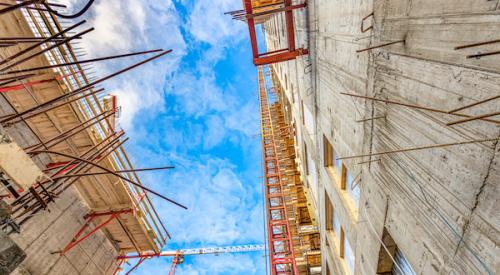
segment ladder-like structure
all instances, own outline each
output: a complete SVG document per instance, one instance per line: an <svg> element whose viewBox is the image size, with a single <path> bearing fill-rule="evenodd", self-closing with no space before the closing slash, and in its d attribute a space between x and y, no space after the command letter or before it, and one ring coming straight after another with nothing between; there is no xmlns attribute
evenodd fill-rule
<svg viewBox="0 0 500 275"><path fill-rule="evenodd" d="M262 141L264 170L265 198L266 203L267 225L269 248L271 275L299 275L295 259L291 227L289 222L286 201L287 197L285 193L285 188L281 171L282 166L278 152L279 141L277 125L273 125L273 121L280 115L275 108L271 108L268 95L263 68L259 67L258 75L259 83Z"/></svg>

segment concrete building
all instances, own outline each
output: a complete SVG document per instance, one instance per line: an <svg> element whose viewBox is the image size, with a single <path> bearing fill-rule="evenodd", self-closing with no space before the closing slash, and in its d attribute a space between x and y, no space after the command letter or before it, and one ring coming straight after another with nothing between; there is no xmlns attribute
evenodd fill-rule
<svg viewBox="0 0 500 275"><path fill-rule="evenodd" d="M283 93L280 102L295 133L296 154L303 181L311 198L321 235L322 274L497 274L500 270L499 228L500 166L500 115L500 59L498 37L500 29L500 1L407 1L401 0L367 1L307 0L307 8L294 11L296 44L309 50L309 54L300 56L293 60L269 65L275 77L274 87ZM268 53L288 47L284 13L276 13L262 25Z"/></svg>
<svg viewBox="0 0 500 275"><path fill-rule="evenodd" d="M132 252L143 253L159 253L166 242L168 234L132 166L122 145L127 140L113 121L118 112L114 97L103 95L102 91L79 62L78 54L69 38L83 35L84 24L79 23L76 29L60 22L56 16L40 9L17 9L3 14L0 18L1 59L0 110L0 258L0 274L113 274L119 270L120 261L116 257ZM106 173L104 169L127 172L120 177Z"/></svg>

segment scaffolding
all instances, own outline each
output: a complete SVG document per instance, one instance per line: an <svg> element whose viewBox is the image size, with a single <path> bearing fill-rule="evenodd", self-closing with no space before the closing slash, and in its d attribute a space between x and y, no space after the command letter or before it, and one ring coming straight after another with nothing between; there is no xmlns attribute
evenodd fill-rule
<svg viewBox="0 0 500 275"><path fill-rule="evenodd" d="M308 205L305 187L300 179L300 175L295 164L295 146L293 136L294 132L292 127L286 119L280 98L283 94L278 86L273 85L273 72L267 67L260 67L258 72L260 103L264 177L268 237L271 274L284 275L310 274L311 268L321 266L319 233ZM268 88L268 84L273 87Z"/></svg>
<svg viewBox="0 0 500 275"><path fill-rule="evenodd" d="M308 50L304 48L297 48L295 39L294 10L306 8L307 2L293 5L292 0L285 0L281 1L275 0L243 0L244 9L225 13L232 16L233 19L247 22L252 50L253 62L256 66L265 65L292 60L299 56L309 54ZM286 32L286 47L268 52L259 53L256 29L257 25L262 24L269 20L272 16L276 16L280 14L284 14L283 19Z"/></svg>
<svg viewBox="0 0 500 275"><path fill-rule="evenodd" d="M36 182L29 182L29 190L9 188L10 194L0 194L13 208L13 218L16 224L21 226L39 213L48 210L51 203L57 200L64 191L74 185L91 210L81 214L86 221L64 248L58 252L62 255L102 228L106 228L112 240L116 240L117 248L122 254L134 251L140 253L161 251L170 236L156 211L148 194L155 192L143 186L136 172L143 169L134 169L123 147L125 134L114 121L120 111L114 97L104 95L100 83L170 52L161 50L155 50L93 59L83 62L79 59L86 54L75 42L94 28L80 32L75 29L84 25L85 21L74 24L62 21L42 7L40 3L33 3L30 7L16 10L2 16L2 26L12 22L18 22L4 31L2 39L11 39L8 45L1 45L0 71L4 82L0 83L0 95L10 107L5 109L0 124L9 132L20 131L22 135L35 137L37 144L23 144L25 153L36 163L47 177ZM157 52L161 53L100 79L93 75L92 67L84 64L110 59ZM2 174L2 181L11 181ZM78 156L78 158L68 160L68 156ZM100 169L98 174L92 169ZM101 167L109 170L104 173Z"/></svg>

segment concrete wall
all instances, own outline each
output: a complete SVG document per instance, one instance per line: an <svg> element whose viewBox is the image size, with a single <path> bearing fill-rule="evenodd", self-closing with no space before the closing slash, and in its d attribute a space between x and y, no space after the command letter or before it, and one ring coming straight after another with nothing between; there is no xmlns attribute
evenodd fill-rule
<svg viewBox="0 0 500 275"><path fill-rule="evenodd" d="M74 189L70 188L50 207L50 213L42 212L23 225L21 229L21 234L15 234L11 235L13 239L26 253L27 257L13 274L112 274L116 269L116 261L117 251L105 234L100 230L62 256L50 253L62 250L71 240L84 223L83 215L89 211L83 203Z"/></svg>
<svg viewBox="0 0 500 275"><path fill-rule="evenodd" d="M84 223L83 215L87 214L89 210L74 187L70 187L54 202L49 205L49 211L42 211L33 216L29 221L22 225L20 234L16 233L9 235L26 254L26 258L12 274L31 274L35 275L42 274L113 274L117 267L116 262L117 250L108 237L101 229L61 257L55 252L62 250L71 240ZM7 129L10 136L23 148L37 143L35 137L25 125L19 123ZM5 101L0 97L0 113L8 113L12 112ZM35 159L42 167L50 161L47 157ZM91 231L95 227L92 226L84 232Z"/></svg>
<svg viewBox="0 0 500 275"><path fill-rule="evenodd" d="M343 161L346 167L353 175L360 175L357 181L361 189L361 199L358 208L350 204L345 190L340 189L324 166L323 153L323 134L341 157L419 146L500 137L500 127L494 123L478 121L452 126L445 124L461 117L356 98L339 94L344 92L413 104L446 111L500 94L500 54L478 59L466 59L465 55L500 49L500 43L471 49L453 50L458 45L497 39L500 28L500 1L445 0L433 1L374 0L370 1L308 0L308 10L296 14L298 44L307 46L312 54L293 61L274 65L292 107L299 142L298 157L303 158L303 143L317 167L318 180L307 184L317 185L318 191L314 201L321 222L324 263L328 262L332 274L348 273L344 260L339 258L338 237L326 230L325 195L331 200L347 239L355 251L355 274L376 274L384 226L417 274L494 274L500 271L499 227L500 146L497 141L392 154L373 158L381 161L367 164L357 164L371 159L367 157ZM499 99L462 111L469 116L499 111ZM282 35L279 46L274 37L283 34L269 30L282 22L280 17L274 17L275 23L267 23L267 42L271 50L284 46ZM315 115L315 133L308 133L302 123L301 101ZM406 44L397 44L357 54L358 49L393 41L406 38ZM373 30L361 33L361 19L373 11L374 18L366 20L366 26L373 25ZM355 121L378 116L386 118L362 122Z"/></svg>

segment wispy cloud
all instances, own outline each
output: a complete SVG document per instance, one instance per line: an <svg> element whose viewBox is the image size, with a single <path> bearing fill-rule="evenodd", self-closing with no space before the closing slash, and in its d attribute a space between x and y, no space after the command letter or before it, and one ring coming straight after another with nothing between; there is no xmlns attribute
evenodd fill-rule
<svg viewBox="0 0 500 275"><path fill-rule="evenodd" d="M185 211L154 197L154 203L173 237L168 249L254 243L263 243L263 229L260 169L260 147L255 135L259 133L258 103L255 91L255 70L250 62L244 24L232 21L224 12L240 8L242 2L231 0L197 1L186 0L107 0L97 2L88 16L89 22L96 26L96 32L84 39L84 46L92 57L155 48L173 49L174 53L105 84L117 96L122 109L121 124L131 138L127 148L136 166L147 167L169 164L176 165L175 170L141 174L143 183L188 206L189 210ZM264 274L262 253L214 256L192 257L179 267L178 274ZM156 259L145 263L137 272L145 275L168 270L170 259ZM140 57L95 65L97 71L102 75L132 63ZM68 0L76 7L86 1Z"/></svg>

